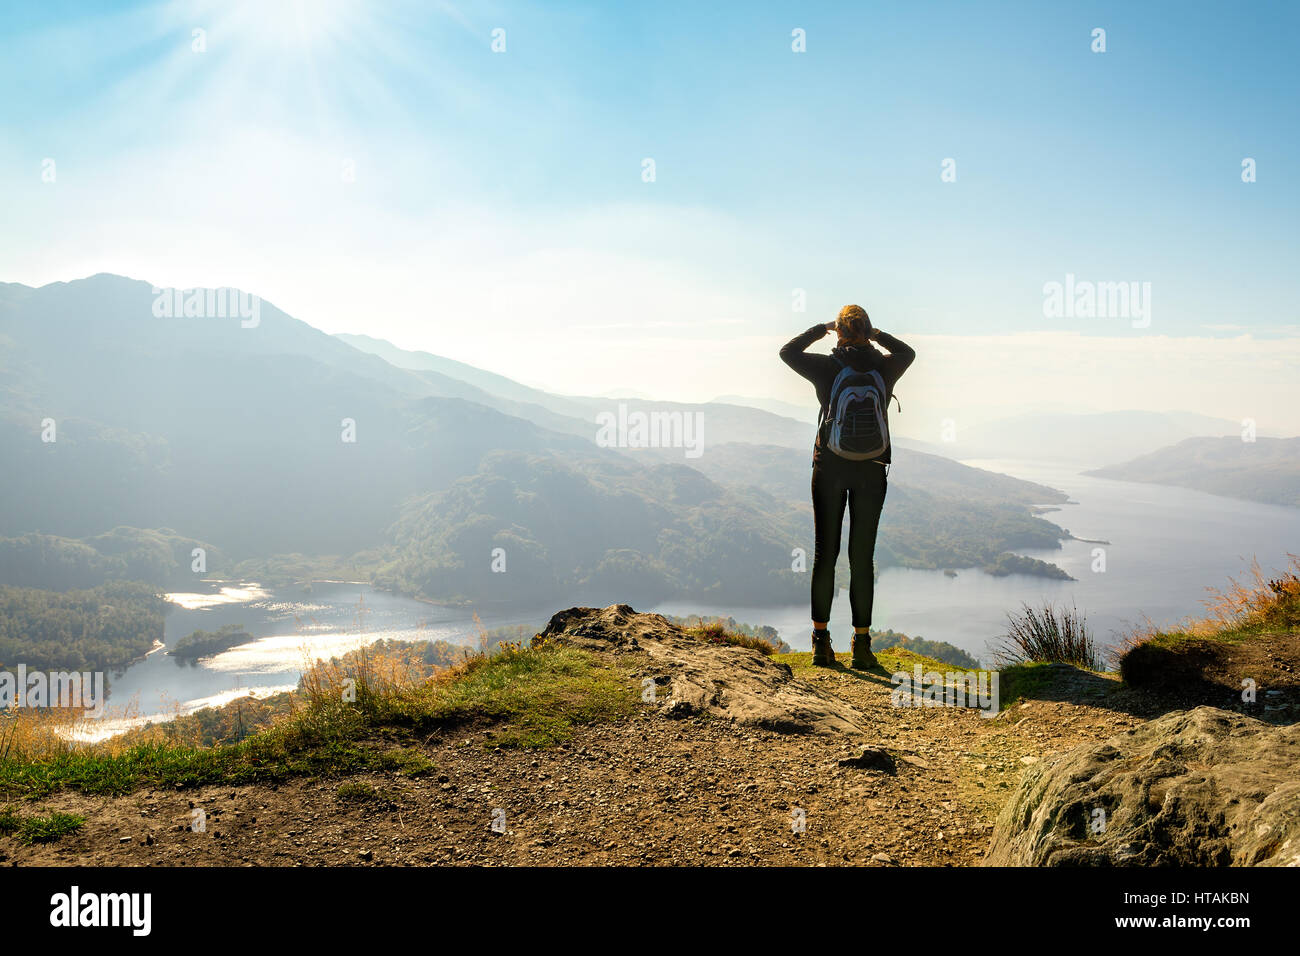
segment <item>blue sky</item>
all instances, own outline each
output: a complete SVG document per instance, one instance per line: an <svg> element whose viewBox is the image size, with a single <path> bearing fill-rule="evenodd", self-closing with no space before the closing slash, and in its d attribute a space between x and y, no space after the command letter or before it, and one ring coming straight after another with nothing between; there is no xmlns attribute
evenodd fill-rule
<svg viewBox="0 0 1300 956"><path fill-rule="evenodd" d="M637 4L443 4L349 0L236 0L224 3L9 3L0 12L0 196L7 226L0 238L0 280L35 284L111 270L167 285L240 285L327 331L363 331L571 392L625 388L682 399L738 392L804 400L802 385L770 367L775 345L848 302L862 302L880 325L921 344L922 425L973 389L987 396L988 414L1066 387L1086 394L1078 408L1185 408L1297 430L1293 359L1300 357L1300 70L1290 49L1300 17L1296 4L1121 3ZM1126 318L1047 318L1042 287L1070 273L1085 281L1150 283L1151 325L1135 330ZM1219 408L1184 380L1209 369L1237 390L1236 406ZM994 385L965 373L973 349ZM1241 182L1242 158L1256 160L1258 182ZM806 30L807 53L791 52L792 29ZM807 291L807 314L792 311L792 289ZM1106 29L1106 53L1090 50L1095 27ZM491 52L493 29L505 29L506 52ZM956 182L939 179L946 158L956 161ZM206 53L192 50L192 30L205 30ZM655 160L656 181L641 181L644 158ZM56 181L41 181L44 159L55 160Z"/></svg>

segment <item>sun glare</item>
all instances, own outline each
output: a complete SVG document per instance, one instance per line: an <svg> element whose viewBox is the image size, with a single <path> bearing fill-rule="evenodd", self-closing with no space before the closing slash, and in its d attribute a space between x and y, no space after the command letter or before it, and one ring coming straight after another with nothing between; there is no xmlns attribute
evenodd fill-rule
<svg viewBox="0 0 1300 956"><path fill-rule="evenodd" d="M337 44L347 39L349 33L356 29L365 15L364 5L358 0L244 0L234 9L230 24L231 33L264 46L298 50L308 55L326 53Z"/></svg>

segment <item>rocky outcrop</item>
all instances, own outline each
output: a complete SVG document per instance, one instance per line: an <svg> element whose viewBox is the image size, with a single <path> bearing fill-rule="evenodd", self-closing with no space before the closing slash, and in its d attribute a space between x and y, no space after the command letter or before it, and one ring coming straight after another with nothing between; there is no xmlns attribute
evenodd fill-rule
<svg viewBox="0 0 1300 956"><path fill-rule="evenodd" d="M536 640L566 644L605 654L644 656L635 669L639 677L654 682L653 698L662 716L675 717L704 713L743 724L785 733L837 735L862 733L867 723L861 713L841 699L794 677L789 666L750 648L703 642L689 635L660 615L639 613L626 605L614 605L601 609L577 607L556 613Z"/></svg>
<svg viewBox="0 0 1300 956"><path fill-rule="evenodd" d="M1300 724L1278 727L1232 712L1206 706L1170 713L1102 743L1082 746L1029 768L998 819L985 865L1083 865L1300 866Z"/></svg>

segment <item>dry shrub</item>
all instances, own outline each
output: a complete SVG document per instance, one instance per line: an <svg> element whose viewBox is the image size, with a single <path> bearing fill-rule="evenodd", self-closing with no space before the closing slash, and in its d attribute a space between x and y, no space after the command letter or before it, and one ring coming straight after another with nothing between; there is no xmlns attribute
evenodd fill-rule
<svg viewBox="0 0 1300 956"><path fill-rule="evenodd" d="M117 755L139 742L161 739L163 732L160 725L133 727L129 725L140 718L138 703L134 698L122 708L107 708L100 718L89 717L83 708L10 708L0 713L0 760L28 761L49 759L82 750L92 751L107 756ZM124 722L128 729L109 737L98 739L107 720ZM179 705L173 705L177 716L180 711Z"/></svg>
<svg viewBox="0 0 1300 956"><path fill-rule="evenodd" d="M1019 614L1008 614L1008 630L1000 645L993 649L994 660L1004 667L1027 662L1057 662L1070 664L1092 670L1101 670L1103 665L1083 615L1076 608L1058 609L1046 602L1040 609L1024 603Z"/></svg>
<svg viewBox="0 0 1300 956"><path fill-rule="evenodd" d="M1252 559L1249 569L1249 580L1244 582L1231 578L1226 588L1206 588L1210 595L1204 602L1206 613L1200 617L1188 617L1171 628L1160 628L1147 618L1125 635L1107 653L1114 663L1122 662L1131 650L1162 635L1171 633L1203 638L1250 629L1300 629L1300 556L1289 554L1290 566L1276 578L1269 578L1262 570L1257 559Z"/></svg>
<svg viewBox="0 0 1300 956"><path fill-rule="evenodd" d="M1292 564L1275 579L1268 578L1255 558L1249 566L1250 579L1244 583L1232 578L1225 589L1209 588L1211 597L1205 601L1207 612L1204 618L1191 622L1194 629L1187 632L1199 636L1252 627L1294 627L1300 624L1300 556L1288 554Z"/></svg>
<svg viewBox="0 0 1300 956"><path fill-rule="evenodd" d="M1133 648L1163 633L1176 633L1202 638L1252 628L1281 628L1292 629L1300 627L1300 556L1289 554L1290 566L1276 578L1268 578L1255 558L1251 560L1247 582L1231 579L1225 588L1206 588L1210 595L1204 602L1206 612L1203 616L1186 618L1171 628L1160 628L1147 619L1124 636L1111 653L1117 660Z"/></svg>
<svg viewBox="0 0 1300 956"><path fill-rule="evenodd" d="M727 630L721 621L714 621L683 629L685 634L707 643L745 647L756 650L768 657L777 651L775 646L764 639Z"/></svg>

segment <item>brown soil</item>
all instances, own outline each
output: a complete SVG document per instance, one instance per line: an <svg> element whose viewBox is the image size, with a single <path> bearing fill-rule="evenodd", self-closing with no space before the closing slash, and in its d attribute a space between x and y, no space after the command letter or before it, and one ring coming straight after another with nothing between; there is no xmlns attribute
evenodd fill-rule
<svg viewBox="0 0 1300 956"><path fill-rule="evenodd" d="M24 848L12 837L0 838L0 859L9 864L148 865L713 864L973 865L985 854L996 813L1026 766L1048 755L1128 729L1154 713L1147 707L1116 708L1114 693L1105 695L1107 707L1061 699L1017 703L993 720L973 710L892 707L887 674L852 672L842 664L830 672L798 668L795 676L853 706L868 720L866 736L783 734L749 727L705 713L674 720L651 708L620 724L581 728L567 745L541 751L487 749L489 731L453 732L420 744L437 769L425 776L363 775L337 779L300 779L278 786L207 787L182 791L145 790L118 799L63 792L21 807L26 812L70 811L86 817L84 829L53 844ZM865 745L883 748L894 757L894 772L842 765ZM338 795L341 783L373 784L382 799L351 803ZM206 809L207 832L190 831L191 806ZM1097 688L1065 689L1056 696L1090 698ZM504 834L493 831L494 810L504 810ZM802 810L806 832L793 833L792 820Z"/></svg>
<svg viewBox="0 0 1300 956"><path fill-rule="evenodd" d="M1242 640L1186 639L1173 646L1143 645L1130 652L1124 667L1125 678L1131 684L1159 692L1169 706L1187 707L1206 704L1232 709L1243 709L1252 716L1272 722L1290 722L1300 717L1300 639L1295 633L1278 632L1261 634ZM1242 693L1246 681L1254 682L1256 701L1243 708Z"/></svg>

